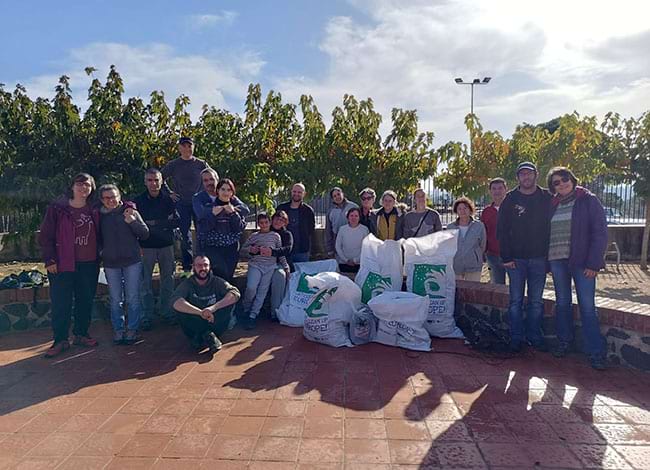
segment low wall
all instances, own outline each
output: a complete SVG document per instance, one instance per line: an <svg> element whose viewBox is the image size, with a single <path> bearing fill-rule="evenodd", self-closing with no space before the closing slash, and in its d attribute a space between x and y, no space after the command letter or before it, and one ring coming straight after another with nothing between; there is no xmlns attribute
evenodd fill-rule
<svg viewBox="0 0 650 470"><path fill-rule="evenodd" d="M596 297L602 334L606 338L608 359L612 363L621 364L645 371L650 371L650 306L638 303L621 301ZM504 286L466 281L457 281L455 316L459 324L467 323L479 317L488 321L507 336L508 328L507 309L509 300L508 289ZM49 288L46 286L38 289L16 289L0 290L0 335L33 328L51 327L51 306L49 296ZM553 292L544 292L544 331L549 345L556 345ZM93 311L93 319L110 318L109 311L107 286L99 284ZM575 344L578 351L582 350L582 339L580 319L577 305L573 305L576 329L575 336ZM245 287L245 276L239 274L233 282L242 292ZM158 280L154 278L154 290L158 290Z"/></svg>
<svg viewBox="0 0 650 470"><path fill-rule="evenodd" d="M620 364L650 372L650 305L597 297L596 302L598 310L601 331L607 342L607 353L609 362ZM466 281L457 281L456 302L455 314L459 324L480 317L490 322L490 324L507 335L508 329L507 309L509 301L508 288L504 286ZM547 291L544 295L544 331L548 345L555 346L557 342L555 334L554 308L555 304L553 293ZM578 351L582 351L582 336L580 318L577 304L574 304L575 346Z"/></svg>

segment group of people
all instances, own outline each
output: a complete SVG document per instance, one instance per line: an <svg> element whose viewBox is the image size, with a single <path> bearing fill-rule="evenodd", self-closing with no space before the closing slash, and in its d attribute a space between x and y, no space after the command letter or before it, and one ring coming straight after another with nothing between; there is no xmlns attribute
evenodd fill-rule
<svg viewBox="0 0 650 470"><path fill-rule="evenodd" d="M92 175L82 173L75 176L67 195L49 205L38 237L50 282L54 343L45 356L54 357L69 348L69 327L74 310L73 344L92 348L98 342L87 333L101 260L107 280L115 344L136 342L139 331L152 327L155 309L151 278L156 263L160 274L159 316L164 323L179 324L194 346L217 351L221 346L220 335L231 326L233 309L241 294L231 283L241 251L249 257L247 283L242 302L245 329L253 329L269 291L272 315L281 303L294 262L309 261L316 221L313 209L305 203L306 189L302 183L293 184L290 201L279 205L273 215L257 214L258 230L239 246L250 210L237 196L234 183L194 156L194 142L187 136L179 139L179 157L161 169L149 168L143 177L146 190L132 201L123 201L119 189L110 183L97 189ZM547 350L542 331L542 296L548 266L556 292L556 318L559 346L553 353L560 358L569 352L573 339L571 280L575 283L581 315L585 349L594 368L603 369L605 348L594 303L596 273L604 267L603 257L607 241L607 229L603 207L595 196L577 184L577 178L565 167L552 168L547 177L548 190L539 187L537 167L528 161L517 167L517 187L509 192L504 178L495 178L488 183L492 202L477 219L474 202L465 196L455 200L452 207L457 217L446 230L458 230L458 245L453 267L458 279L480 281L483 264L487 260L491 282L503 285L508 274L510 295L509 316L512 352L519 352L526 343L541 351ZM331 205L326 215L325 240L327 255L336 259L342 272L355 272L359 270L362 241L370 233L382 240L421 237L444 229L438 212L428 207L424 189L414 190L411 211L398 201L396 193L388 189L381 195L379 208L375 208L376 192L368 187L359 192L360 205L348 200L339 186L330 190ZM182 268L193 273L174 290L175 268L174 245L176 233L181 232ZM194 221L198 246L193 247L190 227ZM92 204L95 191L101 204ZM524 293L527 285L527 302L524 308Z"/></svg>

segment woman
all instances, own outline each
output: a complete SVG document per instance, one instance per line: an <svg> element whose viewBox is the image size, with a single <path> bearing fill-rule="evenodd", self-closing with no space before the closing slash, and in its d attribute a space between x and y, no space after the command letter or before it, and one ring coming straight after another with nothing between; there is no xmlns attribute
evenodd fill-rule
<svg viewBox="0 0 650 470"><path fill-rule="evenodd" d="M487 242L485 227L482 222L474 219L475 207L473 201L466 197L460 197L453 203L453 212L458 216L456 220L447 226L448 230L458 230L458 246L453 265L456 276L456 279L480 282L484 254Z"/></svg>
<svg viewBox="0 0 650 470"><path fill-rule="evenodd" d="M246 225L245 217L249 209L235 197L236 191L234 183L229 179L225 178L220 180L214 187L207 185L204 177L204 186L207 190L195 195L193 205L198 221L198 230L197 236L202 252L208 256L214 274L229 282L233 279L234 273L239 257L240 239ZM215 194L210 194L213 187ZM204 176L209 177L208 172Z"/></svg>
<svg viewBox="0 0 650 470"><path fill-rule="evenodd" d="M372 188L366 187L358 194L361 202L360 223L368 228L369 232L375 235L377 231L376 220L376 215L374 209L374 205L376 198L376 193Z"/></svg>
<svg viewBox="0 0 650 470"><path fill-rule="evenodd" d="M402 230L403 222L402 211L396 207L397 196L395 192L391 190L386 190L383 194L381 200L382 207L375 212L377 228L377 237L382 240L399 240L402 236Z"/></svg>
<svg viewBox="0 0 650 470"><path fill-rule="evenodd" d="M53 344L44 355L50 359L69 349L69 329L72 313L72 305L75 304L74 313L73 344L88 347L96 347L98 343L88 332L98 276L98 252L99 212L91 207L90 202L96 187L93 177L86 173L79 173L74 177L66 195L49 205L40 229L38 240L49 280L52 311Z"/></svg>
<svg viewBox="0 0 650 470"><path fill-rule="evenodd" d="M405 239L413 237L421 237L442 230L442 226L440 216L438 212L432 209L427 207L427 200L425 191L420 187L413 192L413 197L415 208L404 215L403 230L403 235Z"/></svg>
<svg viewBox="0 0 650 470"><path fill-rule="evenodd" d="M132 344L136 342L142 311L140 292L143 275L143 267L139 242L148 238L149 230L132 202L122 201L119 189L114 184L107 184L100 187L98 192L102 202L100 223L103 236L101 255L109 291L111 317L114 344ZM128 324L125 325L125 317L122 305L123 298L127 308Z"/></svg>
<svg viewBox="0 0 650 470"><path fill-rule="evenodd" d="M597 272L604 267L604 255L607 244L607 225L604 209L597 197L584 188L578 186L576 177L568 168L556 167L550 170L547 177L548 189L554 196L551 202L550 240L548 258L553 279L556 301L556 328L559 345L553 354L557 357L565 357L569 351L574 337L571 286L571 280L574 280L580 313L583 338L583 349L588 356L594 369L601 370L605 369L605 341L601 335L595 303L595 289Z"/></svg>
<svg viewBox="0 0 650 470"><path fill-rule="evenodd" d="M369 233L368 228L364 225L360 224L361 210L358 208L351 208L347 213L347 219L348 223L340 228L337 236L335 249L336 251L336 258L341 272L351 272L355 273L359 271L361 250L363 240Z"/></svg>

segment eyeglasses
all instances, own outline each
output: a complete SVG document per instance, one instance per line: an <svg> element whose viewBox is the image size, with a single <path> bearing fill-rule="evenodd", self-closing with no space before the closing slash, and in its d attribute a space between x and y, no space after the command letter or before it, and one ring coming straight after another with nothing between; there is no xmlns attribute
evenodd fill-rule
<svg viewBox="0 0 650 470"><path fill-rule="evenodd" d="M114 200L118 199L118 196L116 195L112 195L108 196L103 196L102 199L107 200Z"/></svg>
<svg viewBox="0 0 650 470"><path fill-rule="evenodd" d="M363 196L362 195L361 200L366 201L368 200L372 200L374 198L371 196Z"/></svg>
<svg viewBox="0 0 650 470"><path fill-rule="evenodd" d="M82 187L86 187L91 188L92 186L93 185L89 182L75 182L75 186Z"/></svg>
<svg viewBox="0 0 650 470"><path fill-rule="evenodd" d="M561 179L557 179L552 182L553 186L556 187L560 185L562 183L566 183L570 181L570 178L567 176L562 176Z"/></svg>

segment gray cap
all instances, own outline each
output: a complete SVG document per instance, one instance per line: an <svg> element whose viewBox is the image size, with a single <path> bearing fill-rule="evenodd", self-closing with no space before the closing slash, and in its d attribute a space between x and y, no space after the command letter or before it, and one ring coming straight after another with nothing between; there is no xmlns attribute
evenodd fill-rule
<svg viewBox="0 0 650 470"><path fill-rule="evenodd" d="M530 162L523 162L518 165L516 172L518 175L520 171L525 169L537 172L537 169L534 163Z"/></svg>

